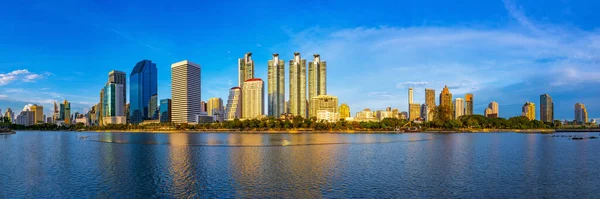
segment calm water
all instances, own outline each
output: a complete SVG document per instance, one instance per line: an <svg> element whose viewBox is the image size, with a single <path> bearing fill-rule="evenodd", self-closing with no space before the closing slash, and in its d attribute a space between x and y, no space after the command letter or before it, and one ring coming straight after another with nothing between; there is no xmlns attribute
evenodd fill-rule
<svg viewBox="0 0 600 199"><path fill-rule="evenodd" d="M578 141L538 134L493 133L477 134L405 134L383 135L337 134L294 135L248 134L182 134L39 132L19 132L15 135L0 136L0 198L76 197L81 198L172 197L233 198L345 198L349 197L374 198L431 197L440 198L533 198L538 197L561 198L596 198L600 192L600 140L584 140ZM579 134L583 136L598 136L598 133Z"/></svg>

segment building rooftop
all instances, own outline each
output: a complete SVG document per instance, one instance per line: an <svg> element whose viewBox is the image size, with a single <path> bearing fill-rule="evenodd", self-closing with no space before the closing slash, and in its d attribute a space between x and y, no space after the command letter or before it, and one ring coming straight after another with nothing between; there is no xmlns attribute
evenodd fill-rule
<svg viewBox="0 0 600 199"><path fill-rule="evenodd" d="M242 89L239 87L232 87L231 90L238 89Z"/></svg>
<svg viewBox="0 0 600 199"><path fill-rule="evenodd" d="M251 78L253 79L249 79L244 82L260 81L264 81L260 78Z"/></svg>
<svg viewBox="0 0 600 199"><path fill-rule="evenodd" d="M200 65L187 60L182 60L184 61L177 62L171 65L172 68L175 67L179 66L188 65L194 66L198 68L200 68Z"/></svg>

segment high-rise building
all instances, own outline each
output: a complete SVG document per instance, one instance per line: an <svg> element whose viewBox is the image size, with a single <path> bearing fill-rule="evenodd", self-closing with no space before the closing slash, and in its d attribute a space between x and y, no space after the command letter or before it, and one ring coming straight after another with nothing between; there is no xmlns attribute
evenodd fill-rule
<svg viewBox="0 0 600 199"><path fill-rule="evenodd" d="M347 118L351 116L350 109L350 108L347 104L343 103L340 106L339 110L340 114L340 118L345 118L343 119Z"/></svg>
<svg viewBox="0 0 600 199"><path fill-rule="evenodd" d="M123 85L123 89L124 88L122 92L123 100L122 100L124 107L127 102L127 96L126 91L127 87L126 78L126 74L125 72L113 70L114 71L109 72L108 76L108 80L107 84L110 83L120 84Z"/></svg>
<svg viewBox="0 0 600 199"><path fill-rule="evenodd" d="M125 110L124 103L121 101L124 99L122 96L124 88L122 84L112 83L108 83L104 88L105 93L104 94L103 104L104 112L104 124L126 124Z"/></svg>
<svg viewBox="0 0 600 199"><path fill-rule="evenodd" d="M255 78L254 77L254 63L252 59L252 54L253 53L249 52L244 55L244 58L242 58L238 59L238 75L239 79L238 86L243 88L243 84L246 80Z"/></svg>
<svg viewBox="0 0 600 199"><path fill-rule="evenodd" d="M21 114L17 115L15 123L16 124L27 126L33 125L35 124L34 119L34 114L30 109L31 104L29 104L19 113Z"/></svg>
<svg viewBox="0 0 600 199"><path fill-rule="evenodd" d="M422 104L421 107L420 112L420 116L423 120L424 121L430 121L431 118L429 116L429 109L427 104Z"/></svg>
<svg viewBox="0 0 600 199"><path fill-rule="evenodd" d="M433 118L434 112L434 110L436 106L435 97L435 90L433 89L425 89L425 105L426 103L428 110L427 109L428 118L427 116L428 121L433 121L434 117Z"/></svg>
<svg viewBox="0 0 600 199"><path fill-rule="evenodd" d="M530 120L534 120L536 119L535 112L535 104L531 102L527 102L523 105L522 110L522 116L524 116L528 118Z"/></svg>
<svg viewBox="0 0 600 199"><path fill-rule="evenodd" d="M497 102L493 101L490 104L489 102L488 108L492 109L491 110L491 114L495 114L496 117L499 117L499 106Z"/></svg>
<svg viewBox="0 0 600 199"><path fill-rule="evenodd" d="M409 107L409 119L410 121L414 121L415 120L421 116L421 105L419 104L410 104Z"/></svg>
<svg viewBox="0 0 600 199"><path fill-rule="evenodd" d="M207 107L207 103L205 101L201 101L200 104L200 109L202 113L206 113L208 111Z"/></svg>
<svg viewBox="0 0 600 199"><path fill-rule="evenodd" d="M339 113L338 108L338 99L336 96L326 95L318 95L320 96L316 96L311 99L310 108L310 113L311 117L317 117L317 120L328 120L324 118L319 118L317 114L321 111L325 111L330 113L329 114L334 114ZM330 117L328 118L330 123L332 119L334 122L336 118ZM322 115L327 117L327 114Z"/></svg>
<svg viewBox="0 0 600 199"><path fill-rule="evenodd" d="M201 69L200 65L191 62L185 59L184 61L178 62L171 65L172 74L171 75L172 115L171 122L178 123L192 123L197 122L197 117L201 112L199 104L201 100Z"/></svg>
<svg viewBox="0 0 600 199"><path fill-rule="evenodd" d="M278 117L285 113L285 69L284 71L285 61L279 59L279 54L273 54L273 59L268 61L268 115L271 116Z"/></svg>
<svg viewBox="0 0 600 199"><path fill-rule="evenodd" d="M314 58L313 62L309 62L308 79L308 99L311 100L315 97L322 95L327 95L327 88L326 65L326 61L322 61L319 54L313 54Z"/></svg>
<svg viewBox="0 0 600 199"><path fill-rule="evenodd" d="M464 115L473 115L473 94L471 93L467 93L465 96L466 107L465 108Z"/></svg>
<svg viewBox="0 0 600 199"><path fill-rule="evenodd" d="M71 124L72 119L71 121L70 108L70 103L65 99L63 103L61 105L60 104L63 115L62 113L62 117L63 116L62 120L63 120L65 124Z"/></svg>
<svg viewBox="0 0 600 199"><path fill-rule="evenodd" d="M243 93L242 98L243 98L242 107L243 109L242 114L242 118L249 119L258 118L264 115L264 83L262 79L258 78L255 78L244 81Z"/></svg>
<svg viewBox="0 0 600 199"><path fill-rule="evenodd" d="M159 115L158 110L159 112L158 105L158 99L157 95L153 95L150 99L148 107L148 111L149 117L148 119L155 120L159 119L158 116Z"/></svg>
<svg viewBox="0 0 600 199"><path fill-rule="evenodd" d="M230 90L228 99L225 111L226 111L225 115L225 119L228 120L241 119L242 117L242 91L240 87L234 87L230 89Z"/></svg>
<svg viewBox="0 0 600 199"><path fill-rule="evenodd" d="M6 113L5 111L4 117L10 118L9 119L12 123L14 120L14 114L12 110L10 109L12 108L7 108Z"/></svg>
<svg viewBox="0 0 600 199"><path fill-rule="evenodd" d="M440 102L440 106L452 107L452 95L449 90L447 86L445 86L440 94L439 100Z"/></svg>
<svg viewBox="0 0 600 199"><path fill-rule="evenodd" d="M154 114L156 113L157 105L157 69L156 64L149 60L142 60L136 64L130 75L130 112L129 119L132 124L139 124L144 120L153 119Z"/></svg>
<svg viewBox="0 0 600 199"><path fill-rule="evenodd" d="M224 121L224 117L223 100L220 98L210 98L207 102L207 115L213 117L213 121L217 122L222 122Z"/></svg>
<svg viewBox="0 0 600 199"><path fill-rule="evenodd" d="M460 98L456 98L454 101L454 119L458 119L461 116L465 115L465 110L464 106L465 102L464 99Z"/></svg>
<svg viewBox="0 0 600 199"><path fill-rule="evenodd" d="M580 124L586 124L588 121L588 114L585 105L581 103L576 103L575 106L575 120L574 118L575 123Z"/></svg>
<svg viewBox="0 0 600 199"><path fill-rule="evenodd" d="M53 116L53 121L61 120L60 119L60 111L59 107L56 102L56 100L53 104L53 113L52 118Z"/></svg>
<svg viewBox="0 0 600 199"><path fill-rule="evenodd" d="M163 123L167 123L171 122L171 113L172 115L171 108L172 104L171 99L163 99L161 100L160 101L160 122Z"/></svg>
<svg viewBox="0 0 600 199"><path fill-rule="evenodd" d="M299 116L307 118L307 107L306 78L306 60L301 58L300 53L296 52L294 54L294 59L290 60L289 64L289 68L290 76L289 80L290 104L290 113L295 116Z"/></svg>
<svg viewBox="0 0 600 199"><path fill-rule="evenodd" d="M36 104L35 103L32 107L31 105L31 110L34 116L34 121L32 121L36 124L40 123L44 123L44 121L43 106L40 106Z"/></svg>
<svg viewBox="0 0 600 199"><path fill-rule="evenodd" d="M544 94L540 96L540 121L550 123L554 121L554 105L551 96L547 94Z"/></svg>
<svg viewBox="0 0 600 199"><path fill-rule="evenodd" d="M408 91L408 103L410 107L410 104L413 104L413 88L409 88Z"/></svg>

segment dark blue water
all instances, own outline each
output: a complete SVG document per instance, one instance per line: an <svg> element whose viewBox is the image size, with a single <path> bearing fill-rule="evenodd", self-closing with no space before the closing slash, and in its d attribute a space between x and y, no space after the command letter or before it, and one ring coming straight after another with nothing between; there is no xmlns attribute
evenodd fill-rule
<svg viewBox="0 0 600 199"><path fill-rule="evenodd" d="M0 198L138 198L159 197L179 198L186 197L219 198L346 198L350 197L371 198L540 198L596 198L600 193L600 140L570 140L566 138L555 138L550 135L505 133L441 134L315 134L311 135L303 134L284 135L278 134L183 134L40 132L19 132L15 135L0 136ZM580 136L597 136L597 133L579 133Z"/></svg>

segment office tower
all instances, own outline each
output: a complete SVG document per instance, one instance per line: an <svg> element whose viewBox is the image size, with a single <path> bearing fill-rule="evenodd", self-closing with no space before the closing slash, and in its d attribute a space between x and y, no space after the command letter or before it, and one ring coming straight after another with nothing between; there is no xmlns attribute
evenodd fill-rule
<svg viewBox="0 0 600 199"><path fill-rule="evenodd" d="M427 104L422 104L420 110L420 116L423 120L424 121L430 121L431 118L429 116L429 109Z"/></svg>
<svg viewBox="0 0 600 199"><path fill-rule="evenodd" d="M434 117L433 118L434 112L435 107L436 109L435 94L435 90L433 89L425 89L425 104L426 104L428 108L427 112L429 121L433 121Z"/></svg>
<svg viewBox="0 0 600 199"><path fill-rule="evenodd" d="M326 62L321 60L319 54L314 54L314 62L309 62L308 81L308 99L310 100L314 97L321 95L327 95L327 89L326 66Z"/></svg>
<svg viewBox="0 0 600 199"><path fill-rule="evenodd" d="M59 119L60 117L60 111L59 107L56 102L53 102L53 113L52 118L53 116L53 121L61 120Z"/></svg>
<svg viewBox="0 0 600 199"><path fill-rule="evenodd" d="M244 81L243 93L242 98L243 98L242 107L243 109L242 114L242 118L249 119L258 118L262 116L264 112L264 83L262 79L258 78L255 78Z"/></svg>
<svg viewBox="0 0 600 199"><path fill-rule="evenodd" d="M306 60L301 58L300 53L296 52L294 54L294 59L289 61L289 68L290 76L289 80L290 104L290 113L295 116L300 116L307 119L307 115L306 80Z"/></svg>
<svg viewBox="0 0 600 199"><path fill-rule="evenodd" d="M43 123L44 123L44 117L43 110L43 106L39 106L36 104L35 104L30 107L31 111L34 116L34 121L33 119L34 124Z"/></svg>
<svg viewBox="0 0 600 199"><path fill-rule="evenodd" d="M104 124L103 119L105 114L104 111L104 94L105 92L103 87L100 92L100 100L98 104L98 124L99 126L103 126Z"/></svg>
<svg viewBox="0 0 600 199"><path fill-rule="evenodd" d="M61 105L61 109L63 110L63 114L64 118L62 118L65 124L71 124L72 119L71 121L70 108L70 103L65 99L63 103Z"/></svg>
<svg viewBox="0 0 600 199"><path fill-rule="evenodd" d="M452 104L452 95L449 90L447 86L445 86L440 94L439 100L440 102L440 106L450 107L454 106Z"/></svg>
<svg viewBox="0 0 600 199"><path fill-rule="evenodd" d="M224 120L223 100L220 98L210 98L207 102L207 115L213 117L213 121L223 122Z"/></svg>
<svg viewBox="0 0 600 199"><path fill-rule="evenodd" d="M489 102L488 108L492 109L491 110L491 114L495 114L495 117L499 117L499 106L497 102L493 101L490 104Z"/></svg>
<svg viewBox="0 0 600 199"><path fill-rule="evenodd" d="M239 79L238 86L243 88L243 84L246 80L254 78L254 63L252 59L252 54L253 53L249 52L245 54L243 58L238 59L238 70L239 68L238 75Z"/></svg>
<svg viewBox="0 0 600 199"><path fill-rule="evenodd" d="M109 72L107 85L108 83L112 83L119 84L123 85L124 90L122 91L124 107L127 102L126 97L127 96L126 93L127 86L126 81L126 74L125 72L113 70L114 71Z"/></svg>
<svg viewBox="0 0 600 199"><path fill-rule="evenodd" d="M149 101L148 110L147 109L149 118L147 119L156 120L158 119L158 100L157 95L152 95Z"/></svg>
<svg viewBox="0 0 600 199"><path fill-rule="evenodd" d="M550 123L554 121L554 106L551 95L546 94L544 94L540 96L540 121Z"/></svg>
<svg viewBox="0 0 600 199"><path fill-rule="evenodd" d="M535 112L535 104L531 102L527 102L523 105L522 110L522 116L526 117L530 120L534 120L536 119Z"/></svg>
<svg viewBox="0 0 600 199"><path fill-rule="evenodd" d="M14 114L12 110L10 109L12 108L7 108L6 113L5 111L4 117L10 118L9 119L12 123L14 119Z"/></svg>
<svg viewBox="0 0 600 199"><path fill-rule="evenodd" d="M191 62L185 59L184 61L178 62L171 65L172 74L171 75L172 87L171 91L172 95L172 122L177 123L191 123L196 122L197 118L201 111L199 106L201 97L201 69L200 65Z"/></svg>
<svg viewBox="0 0 600 199"><path fill-rule="evenodd" d="M208 111L207 107L207 103L205 101L201 101L200 104L200 109L202 113L206 113Z"/></svg>
<svg viewBox="0 0 600 199"><path fill-rule="evenodd" d="M324 120L328 122L336 122L339 118L338 103L338 99L336 96L326 95L320 95L312 98L310 104L310 113L311 117L316 117L318 121Z"/></svg>
<svg viewBox="0 0 600 199"><path fill-rule="evenodd" d="M125 109L125 103L121 102L124 98L122 96L124 88L122 84L112 83L108 83L104 88L104 97L103 101L104 115L104 124L126 124Z"/></svg>
<svg viewBox="0 0 600 199"><path fill-rule="evenodd" d="M411 104L413 104L413 88L409 88L408 91L408 102L409 106Z"/></svg>
<svg viewBox="0 0 600 199"><path fill-rule="evenodd" d="M586 124L588 120L588 116L586 108L584 104L580 103L576 103L575 106L575 123L580 124Z"/></svg>
<svg viewBox="0 0 600 199"><path fill-rule="evenodd" d="M149 60L142 60L136 64L130 75L130 107L129 119L132 124L138 124L145 120L151 119L156 110L156 97L152 105L152 97L157 95L157 68L155 63L153 63Z"/></svg>
<svg viewBox="0 0 600 199"><path fill-rule="evenodd" d="M20 113L21 114L17 115L15 123L16 124L27 126L34 125L35 123L35 118L34 114L31 110L31 104L27 104Z"/></svg>
<svg viewBox="0 0 600 199"><path fill-rule="evenodd" d="M242 91L240 87L234 87L230 89L229 95L226 107L225 119L228 120L241 119L242 117Z"/></svg>
<svg viewBox="0 0 600 199"><path fill-rule="evenodd" d="M273 54L273 59L268 61L268 115L271 116L278 117L285 113L285 73L284 69L285 61L279 59L279 54Z"/></svg>
<svg viewBox="0 0 600 199"><path fill-rule="evenodd" d="M419 104L410 104L409 109L409 120L412 121L413 121L420 117L421 113L420 111L421 109L421 105Z"/></svg>
<svg viewBox="0 0 600 199"><path fill-rule="evenodd" d="M343 103L342 105L341 103L339 110L340 114L340 118L346 118L350 117L350 108L347 104Z"/></svg>
<svg viewBox="0 0 600 199"><path fill-rule="evenodd" d="M465 104L464 99L460 98L456 98L454 101L454 119L458 119L461 116L465 115L465 111L464 104Z"/></svg>
<svg viewBox="0 0 600 199"><path fill-rule="evenodd" d="M170 123L171 121L171 108L172 104L171 99L161 99L160 102L160 123Z"/></svg>
<svg viewBox="0 0 600 199"><path fill-rule="evenodd" d="M473 94L471 93L467 93L465 96L466 107L465 108L464 115L473 115Z"/></svg>

